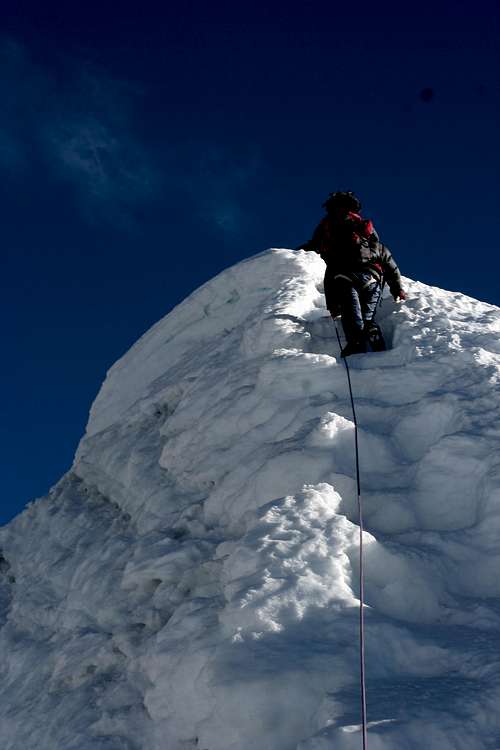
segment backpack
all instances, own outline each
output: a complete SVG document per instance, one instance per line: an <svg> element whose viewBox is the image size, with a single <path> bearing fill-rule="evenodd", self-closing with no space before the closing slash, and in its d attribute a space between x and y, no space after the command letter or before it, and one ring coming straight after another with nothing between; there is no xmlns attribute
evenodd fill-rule
<svg viewBox="0 0 500 750"><path fill-rule="evenodd" d="M356 265L361 265L372 260L376 246L377 240L372 221L363 218L358 214L351 211L340 217L328 215L323 219L320 225L322 229L319 251L325 260L334 256L338 259L344 259Z"/></svg>

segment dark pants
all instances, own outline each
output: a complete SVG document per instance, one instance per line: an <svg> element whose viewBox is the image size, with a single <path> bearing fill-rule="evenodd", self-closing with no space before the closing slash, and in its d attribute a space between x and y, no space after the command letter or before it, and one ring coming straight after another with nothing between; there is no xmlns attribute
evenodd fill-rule
<svg viewBox="0 0 500 750"><path fill-rule="evenodd" d="M328 274L328 268L325 275L325 294L327 307L332 314L340 312L344 331L348 344L359 343L365 340L364 332L374 320L378 302L381 294L381 286L379 282L369 283L374 281L373 276L367 272L354 273L352 281L344 278L334 278L332 273Z"/></svg>

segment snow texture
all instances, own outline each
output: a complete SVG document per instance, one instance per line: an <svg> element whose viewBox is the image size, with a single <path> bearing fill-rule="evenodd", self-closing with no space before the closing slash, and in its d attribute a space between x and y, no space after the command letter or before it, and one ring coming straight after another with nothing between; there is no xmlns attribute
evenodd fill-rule
<svg viewBox="0 0 500 750"><path fill-rule="evenodd" d="M141 338L110 371L94 405L72 469L55 488L0 531L0 719L3 750L349 750L362 746L359 725L358 612L359 532L355 489L354 432L345 370L322 293L323 262L313 254L274 249L236 265L203 286ZM367 688L370 750L483 750L500 747L500 396L500 310L492 305L405 279L409 300L399 305L386 297L378 316L391 349L349 358L360 429L361 479L365 518Z"/></svg>

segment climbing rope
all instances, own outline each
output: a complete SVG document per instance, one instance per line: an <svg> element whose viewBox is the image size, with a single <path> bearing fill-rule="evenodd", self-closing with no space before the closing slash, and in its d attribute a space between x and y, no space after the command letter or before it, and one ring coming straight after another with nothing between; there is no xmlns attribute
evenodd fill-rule
<svg viewBox="0 0 500 750"><path fill-rule="evenodd" d="M359 571L359 597L360 601L359 614L359 640L360 662L360 685L361 707L362 729L362 744L363 750L367 750L367 729L366 706L365 661L364 613L364 580L363 557L363 518L360 479L358 435L358 428L354 401L349 366L348 367L347 357L343 357L347 375L354 424L355 446L356 477L357 485L357 496L359 519L359 548L360 552ZM335 326L339 347L342 348L340 337L337 324L335 322Z"/></svg>

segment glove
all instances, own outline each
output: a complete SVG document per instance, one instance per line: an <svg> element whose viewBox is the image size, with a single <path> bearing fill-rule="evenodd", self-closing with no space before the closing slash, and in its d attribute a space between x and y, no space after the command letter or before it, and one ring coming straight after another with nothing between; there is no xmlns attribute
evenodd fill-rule
<svg viewBox="0 0 500 750"><path fill-rule="evenodd" d="M398 289L393 292L393 296L396 302L397 301L402 301L407 299L406 293L402 289Z"/></svg>

